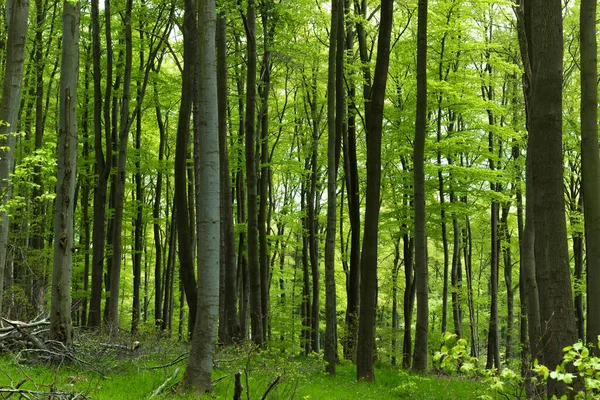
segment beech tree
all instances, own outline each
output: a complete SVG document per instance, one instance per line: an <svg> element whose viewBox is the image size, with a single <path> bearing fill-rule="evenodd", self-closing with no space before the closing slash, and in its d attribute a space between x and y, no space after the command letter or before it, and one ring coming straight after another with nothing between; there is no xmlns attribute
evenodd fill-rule
<svg viewBox="0 0 600 400"><path fill-rule="evenodd" d="M428 291L427 243L425 213L425 182L424 159L426 131L427 93L427 21L428 5L427 0L419 0L418 5L417 69L417 101L413 163L414 179L414 213L415 235L415 264L414 269L417 300L417 317L413 363L413 370L424 371L427 367L429 322Z"/></svg>
<svg viewBox="0 0 600 400"><path fill-rule="evenodd" d="M582 169L582 186L584 202L587 272L587 325L586 342L595 344L600 331L600 309L591 305L596 303L600 297L600 203L597 195L600 191L600 157L598 148L597 73L598 64L597 59L596 14L597 3L594 1L582 0L580 7L581 86L581 147Z"/></svg>
<svg viewBox="0 0 600 400"><path fill-rule="evenodd" d="M8 29L6 44L7 51L5 61L5 66L0 106L0 193L2 193L2 202L3 208L0 217L0 316L2 312L4 288L4 281L10 226L7 205L11 197L11 186L9 180L12 173L15 147L15 140L18 110L21 99L21 88L24 66L25 43L28 25L29 0L9 0L6 9L6 17Z"/></svg>
<svg viewBox="0 0 600 400"><path fill-rule="evenodd" d="M205 392L212 389L211 377L216 343L219 307L220 213L220 205L218 111L217 96L216 5L214 0L206 0L199 3L198 14L198 34L199 52L202 56L198 64L199 131L194 140L194 169L196 188L196 220L198 255L198 309L191 349L184 377L184 384L187 389L192 389L198 392Z"/></svg>
<svg viewBox="0 0 600 400"><path fill-rule="evenodd" d="M361 258L360 293L360 304L357 357L357 378L373 381L375 378L373 364L373 351L375 344L375 319L377 300L378 231L379 218L381 179L381 145L383 125L383 110L389 63L391 34L393 14L393 0L382 0L377 50L377 56L373 84L368 101L366 114L367 150L367 176L365 225Z"/></svg>
<svg viewBox="0 0 600 400"><path fill-rule="evenodd" d="M58 162L54 232L54 259L52 281L51 319L50 332L53 338L71 346L73 338L73 330L71 318L71 292L72 258L75 245L74 241L73 218L75 190L77 171L78 138L77 119L77 89L79 66L79 16L80 6L79 1L73 4L68 0L64 0L63 5L63 26L60 90L60 119L58 149Z"/></svg>
<svg viewBox="0 0 600 400"><path fill-rule="evenodd" d="M534 245L536 269L535 277L539 292L539 308L542 327L539 348L544 363L554 369L561 361L564 347L576 342L577 338L572 296L566 227L563 188L562 123L563 41L562 4L559 0L547 1L531 0L530 6L525 8L525 20L531 35L528 43L531 71L531 96L528 112L528 128L529 132L528 149L529 167L531 171L533 214L533 225L535 233ZM548 387L549 395L566 393L564 384L550 380Z"/></svg>

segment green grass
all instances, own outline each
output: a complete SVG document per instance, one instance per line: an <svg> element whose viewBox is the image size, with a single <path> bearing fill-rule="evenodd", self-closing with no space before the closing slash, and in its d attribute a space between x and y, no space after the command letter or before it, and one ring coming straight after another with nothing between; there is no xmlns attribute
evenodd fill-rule
<svg viewBox="0 0 600 400"><path fill-rule="evenodd" d="M295 399L330 399L334 400L387 399L419 399L430 400L475 399L485 391L485 384L474 380L413 374L387 365L376 365L376 379L374 383L356 381L356 369L352 363L344 362L338 365L336 377L326 375L323 362L319 357L290 356L279 352L267 352L257 356L248 348L226 350L218 354L213 378L217 381L213 394L200 397L204 399L232 399L235 373L241 371L243 388L250 391L250 399L260 399L278 376L280 381L270 390L268 398L272 400ZM20 388L38 391L58 390L79 393L93 399L146 399L179 368L178 380L182 377L186 361L165 368L149 369L153 366L165 365L174 360L185 350L179 343L164 344L155 338L154 343L142 343L141 351L130 354L121 354L117 352L106 352L94 360L87 360L100 367L97 371L84 370L72 364L52 365L17 363L11 354L0 355L0 387L16 386L21 383ZM199 397L189 394L174 394L168 391L161 398L193 399ZM243 399L248 398L245 391Z"/></svg>

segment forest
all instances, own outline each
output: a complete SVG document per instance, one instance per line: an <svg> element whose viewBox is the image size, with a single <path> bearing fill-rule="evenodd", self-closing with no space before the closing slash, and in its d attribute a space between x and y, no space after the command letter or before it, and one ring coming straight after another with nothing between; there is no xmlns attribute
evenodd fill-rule
<svg viewBox="0 0 600 400"><path fill-rule="evenodd" d="M600 154L598 140L597 12L595 0L129 0L7 0L0 5L0 257L0 397L15 394L23 398L145 398L170 395L276 399L300 398L600 398ZM126 377L112 397L108 396L110 381ZM145 392L126 396L134 379Z"/></svg>

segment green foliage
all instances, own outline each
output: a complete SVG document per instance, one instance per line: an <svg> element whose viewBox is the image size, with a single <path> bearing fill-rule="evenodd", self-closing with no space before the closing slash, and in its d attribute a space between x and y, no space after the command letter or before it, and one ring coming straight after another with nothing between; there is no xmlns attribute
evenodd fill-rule
<svg viewBox="0 0 600 400"><path fill-rule="evenodd" d="M434 364L436 368L449 374L458 373L464 374L468 376L475 376L480 372L478 369L478 359L469 355L469 348L466 339L460 338L455 334L446 331L442 336L442 345L440 351L437 351L434 356Z"/></svg>

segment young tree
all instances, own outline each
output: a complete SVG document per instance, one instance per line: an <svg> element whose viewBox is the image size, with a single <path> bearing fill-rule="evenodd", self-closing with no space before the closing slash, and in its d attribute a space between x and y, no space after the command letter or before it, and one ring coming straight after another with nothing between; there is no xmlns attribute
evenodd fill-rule
<svg viewBox="0 0 600 400"><path fill-rule="evenodd" d="M260 347L264 347L265 342L261 301L261 280L258 249L258 237L257 182L257 167L255 151L256 129L255 123L256 91L256 7L255 0L249 0L248 3L245 24L247 39L247 75L245 137L247 195L247 241L248 266L250 281L250 306L252 337L253 342Z"/></svg>
<svg viewBox="0 0 600 400"><path fill-rule="evenodd" d="M196 302L197 294L196 281L194 270L193 235L188 234L191 229L190 216L188 212L187 178L187 167L189 139L190 118L194 93L196 64L198 55L198 43L196 9L196 2L187 0L185 4L185 8L183 28L184 42L184 52L183 56L184 62L182 74L182 89L178 123L175 156L175 189L174 202L177 209L176 216L176 225L178 236L180 269L183 279L190 312L190 321L194 323L197 313L197 306ZM192 331L193 326L189 326Z"/></svg>
<svg viewBox="0 0 600 400"><path fill-rule="evenodd" d="M204 0L199 3L198 16L198 32L200 61L198 65L199 131L194 141L194 166L196 189L196 215L198 258L198 308L191 350L184 377L184 384L187 389L192 389L198 392L205 392L212 389L211 377L216 340L219 309L220 210L219 152L217 86L217 70L215 41L216 27L216 7L215 0Z"/></svg>
<svg viewBox="0 0 600 400"><path fill-rule="evenodd" d="M77 123L77 91L79 60L79 14L80 6L79 2L73 3L69 0L63 0L63 15L62 54L60 86L60 114L58 144L58 167L55 205L54 242L54 260L52 282L51 315L50 335L54 339L62 342L68 346L72 345L73 330L71 316L71 292L72 258L75 245L73 223L75 188L77 165L78 138Z"/></svg>
<svg viewBox="0 0 600 400"><path fill-rule="evenodd" d="M21 88L24 65L25 42L28 25L29 0L9 0L6 5L6 15L8 30L6 45L7 51L5 61L5 70L0 103L0 188L1 197L0 202L5 208L11 197L11 186L9 180L13 170L15 143L15 136L17 124L17 118L21 96ZM0 315L2 315L2 310L4 287L4 278L10 226L7 210L0 212Z"/></svg>
<svg viewBox="0 0 600 400"><path fill-rule="evenodd" d="M418 5L417 66L417 103L413 162L414 184L415 258L415 280L417 299L417 315L413 364L413 370L423 371L427 368L429 319L428 294L427 240L426 233L425 194L424 153L425 148L427 108L427 20L428 4L427 0L419 0Z"/></svg>
<svg viewBox="0 0 600 400"><path fill-rule="evenodd" d="M382 0L376 62L373 85L371 89L366 111L367 155L367 185L366 189L365 222L361 262L360 291L360 305L358 335L357 362L357 379L374 380L373 352L375 345L375 320L377 300L378 231L380 204L381 178L381 146L384 102L389 63L391 33L393 14L393 0Z"/></svg>
<svg viewBox="0 0 600 400"><path fill-rule="evenodd" d="M94 204L92 242L93 242L90 304L88 325L94 327L99 326L101 321L101 307L106 233L105 224L107 197L107 187L112 161L112 148L110 138L110 115L109 106L112 84L112 45L110 41L110 23L107 23L106 72L106 94L103 102L101 84L101 54L100 29L99 0L92 0L91 4L92 12L92 53L94 92L94 142L96 185L94 192ZM105 4L105 13L110 14L110 2L107 8ZM104 131L101 123L104 117ZM105 154L103 145L107 149Z"/></svg>

